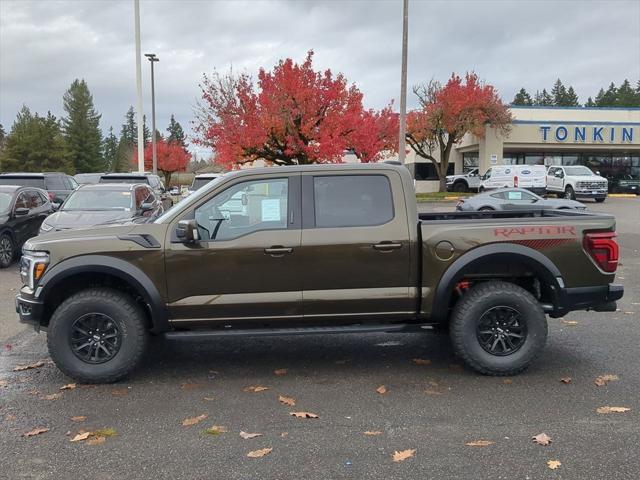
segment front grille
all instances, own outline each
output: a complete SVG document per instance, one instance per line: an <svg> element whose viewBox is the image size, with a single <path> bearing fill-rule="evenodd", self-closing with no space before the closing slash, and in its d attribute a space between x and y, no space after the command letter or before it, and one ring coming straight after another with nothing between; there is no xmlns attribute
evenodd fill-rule
<svg viewBox="0 0 640 480"><path fill-rule="evenodd" d="M606 182L579 182L578 185L580 188L587 189L602 189L606 188Z"/></svg>

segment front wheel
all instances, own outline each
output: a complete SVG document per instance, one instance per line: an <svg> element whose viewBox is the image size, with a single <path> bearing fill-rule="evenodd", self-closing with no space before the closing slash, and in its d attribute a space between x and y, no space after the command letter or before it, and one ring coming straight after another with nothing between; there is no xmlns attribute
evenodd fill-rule
<svg viewBox="0 0 640 480"><path fill-rule="evenodd" d="M574 189L570 185L566 187L564 196L566 199L575 200L576 198Z"/></svg>
<svg viewBox="0 0 640 480"><path fill-rule="evenodd" d="M468 190L467 184L464 182L461 181L459 182L454 183L453 187L453 191L461 193L462 192L467 192Z"/></svg>
<svg viewBox="0 0 640 480"><path fill-rule="evenodd" d="M49 323L47 339L49 352L53 361L63 373L83 383L107 383L114 382L124 377L134 369L140 361L148 343L148 333L144 314L140 306L129 295L117 290L101 287L84 290L69 297L56 309Z"/></svg>
<svg viewBox="0 0 640 480"><path fill-rule="evenodd" d="M450 335L455 352L474 370L484 375L503 376L513 375L524 371L542 351L546 342L547 332L546 316L539 303L529 292L518 286L507 282L497 281L490 281L473 287L458 301L450 321Z"/></svg>
<svg viewBox="0 0 640 480"><path fill-rule="evenodd" d="M598 203L603 203L605 201L606 197L604 198L597 198L594 200Z"/></svg>

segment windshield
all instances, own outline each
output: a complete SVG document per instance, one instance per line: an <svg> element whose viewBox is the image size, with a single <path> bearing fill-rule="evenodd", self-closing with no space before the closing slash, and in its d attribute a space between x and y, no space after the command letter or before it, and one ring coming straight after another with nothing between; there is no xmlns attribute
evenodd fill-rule
<svg viewBox="0 0 640 480"><path fill-rule="evenodd" d="M99 183L120 183L133 184L140 183L149 184L148 177L131 177L127 176L125 177L101 177Z"/></svg>
<svg viewBox="0 0 640 480"><path fill-rule="evenodd" d="M26 186L40 188L45 189L44 178L40 177L26 177L12 176L8 177L4 176L0 176L0 185L11 185Z"/></svg>
<svg viewBox="0 0 640 480"><path fill-rule="evenodd" d="M206 188L201 188L180 202L175 204L170 208L164 212L164 214L157 218L154 223L164 223L170 219L174 214L176 210L181 210L192 205L193 204L199 202L203 196L207 195L210 190L223 181L224 176L220 176L206 184Z"/></svg>
<svg viewBox="0 0 640 480"><path fill-rule="evenodd" d="M82 184L94 184L99 182L102 175L98 174L93 174L89 173L87 174L77 174L74 178L77 183Z"/></svg>
<svg viewBox="0 0 640 480"><path fill-rule="evenodd" d="M213 180L218 177L213 178L209 177L210 178L194 178L191 188L192 191L195 191L199 189Z"/></svg>
<svg viewBox="0 0 640 480"><path fill-rule="evenodd" d="M565 171L567 175L576 176L594 176L594 174L588 167L582 166L573 166L571 167L565 167Z"/></svg>
<svg viewBox="0 0 640 480"><path fill-rule="evenodd" d="M11 203L12 195L7 193L4 193L0 192L0 213L5 213L3 212L8 211Z"/></svg>
<svg viewBox="0 0 640 480"><path fill-rule="evenodd" d="M131 210L131 192L127 191L99 190L83 190L81 189L73 193L62 206L61 210L65 211L76 210Z"/></svg>

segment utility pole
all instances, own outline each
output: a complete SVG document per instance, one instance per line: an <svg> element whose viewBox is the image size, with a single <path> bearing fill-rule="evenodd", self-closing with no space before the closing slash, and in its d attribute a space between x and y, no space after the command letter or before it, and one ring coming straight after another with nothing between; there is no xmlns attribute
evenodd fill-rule
<svg viewBox="0 0 640 480"><path fill-rule="evenodd" d="M137 144L138 156L138 172L144 172L144 137L143 133L144 125L142 91L141 66L140 28L140 23L139 0L134 0L135 43L136 55L136 76L137 98L137 134L138 140Z"/></svg>
<svg viewBox="0 0 640 480"><path fill-rule="evenodd" d="M405 162L406 150L406 141L405 137L406 133L406 101L407 79L407 56L408 34L408 0L403 0L403 23L402 46L401 86L400 99L399 133L399 144L398 149L399 157L399 161L404 164Z"/></svg>
<svg viewBox="0 0 640 480"><path fill-rule="evenodd" d="M152 54L145 54L151 64L151 88L152 110L152 173L157 176L157 170L156 131L155 99L154 74L154 62L158 62L159 58L155 54L151 53Z"/></svg>

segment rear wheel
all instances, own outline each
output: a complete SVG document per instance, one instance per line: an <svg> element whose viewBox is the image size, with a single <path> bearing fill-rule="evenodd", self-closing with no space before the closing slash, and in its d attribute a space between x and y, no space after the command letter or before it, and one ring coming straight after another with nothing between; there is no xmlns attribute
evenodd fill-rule
<svg viewBox="0 0 640 480"><path fill-rule="evenodd" d="M564 196L566 199L575 200L576 198L574 189L570 185L566 187Z"/></svg>
<svg viewBox="0 0 640 480"><path fill-rule="evenodd" d="M479 208L479 211L493 211L495 210L491 207L488 207L487 206Z"/></svg>
<svg viewBox="0 0 640 480"><path fill-rule="evenodd" d="M8 234L4 234L0 235L0 268L7 268L12 262L15 255L15 246L12 237Z"/></svg>
<svg viewBox="0 0 640 480"><path fill-rule="evenodd" d="M455 351L469 367L480 373L487 375L502 376L514 375L526 369L542 351L546 341L547 333L546 317L539 303L529 292L518 286L507 282L491 281L474 286L458 301L450 321L450 335Z"/></svg>
<svg viewBox="0 0 640 480"><path fill-rule="evenodd" d="M47 339L49 352L55 364L67 375L83 383L107 383L116 381L124 377L134 369L141 359L148 343L148 333L144 314L140 306L127 294L110 288L92 288L75 294L66 299L56 310L50 320Z"/></svg>

